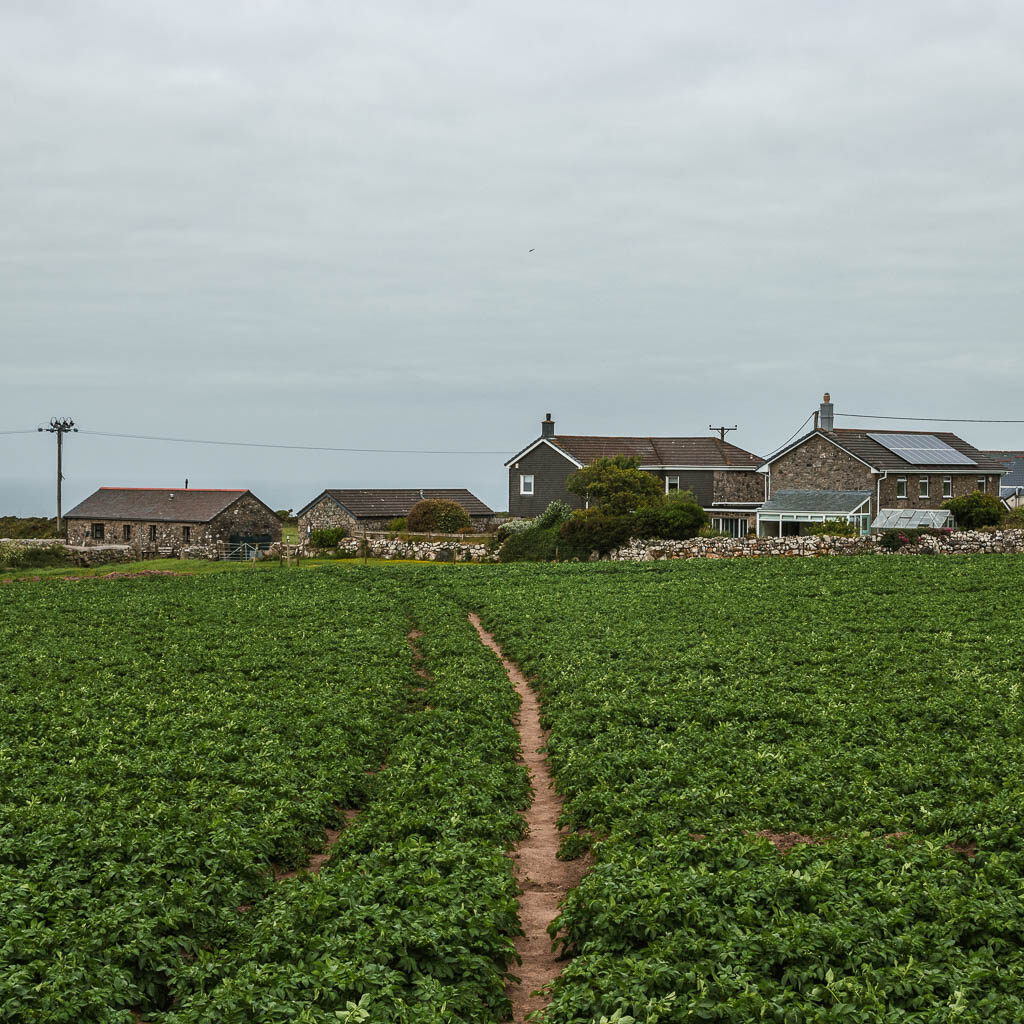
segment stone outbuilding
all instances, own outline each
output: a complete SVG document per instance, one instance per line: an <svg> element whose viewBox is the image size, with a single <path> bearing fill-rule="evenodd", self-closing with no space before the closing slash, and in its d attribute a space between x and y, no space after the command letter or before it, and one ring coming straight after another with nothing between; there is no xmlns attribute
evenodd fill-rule
<svg viewBox="0 0 1024 1024"><path fill-rule="evenodd" d="M424 499L454 501L463 507L469 515L472 527L479 532L487 531L495 522L495 512L465 488L434 488L378 489L326 489L298 512L299 539L307 538L312 530L343 527L351 533L387 530L394 519L406 517L414 505Z"/></svg>
<svg viewBox="0 0 1024 1024"><path fill-rule="evenodd" d="M760 470L767 480L768 501L757 517L759 534L799 535L814 518L810 513L819 513L827 491L833 494L838 505L834 518L851 519L865 530L866 516L880 524L896 519L888 513L939 510L945 501L979 491L1000 496L1000 479L1007 473L1006 465L949 432L928 432L880 427L876 429L836 428L833 404L828 393L815 416L814 429L780 449L766 460ZM850 493L868 493L869 504L845 509ZM796 496L807 495L819 508L800 508ZM931 521L932 516L918 516L923 521ZM767 516L773 507L777 515Z"/></svg>
<svg viewBox="0 0 1024 1024"><path fill-rule="evenodd" d="M281 539L281 523L272 509L247 489L132 488L102 487L66 514L68 541L73 545L125 544L133 547L140 558L161 557L218 558L243 545L264 550Z"/></svg>
<svg viewBox="0 0 1024 1024"><path fill-rule="evenodd" d="M541 435L505 463L508 472L510 516L531 517L542 514L552 501L559 500L574 508L583 508L583 499L566 489L569 475L603 457L627 456L640 459L639 468L659 478L666 493L690 490L709 515L713 527L734 536L743 536L753 527L755 514L765 497L765 480L757 471L764 460L718 437L636 437L557 434L550 412L541 423Z"/></svg>

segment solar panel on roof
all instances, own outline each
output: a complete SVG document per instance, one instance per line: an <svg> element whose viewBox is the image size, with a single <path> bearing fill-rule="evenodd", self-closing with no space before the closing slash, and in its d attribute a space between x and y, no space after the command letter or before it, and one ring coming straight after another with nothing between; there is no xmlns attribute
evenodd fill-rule
<svg viewBox="0 0 1024 1024"><path fill-rule="evenodd" d="M911 465L977 465L976 461L965 455L933 435L876 433L866 435Z"/></svg>

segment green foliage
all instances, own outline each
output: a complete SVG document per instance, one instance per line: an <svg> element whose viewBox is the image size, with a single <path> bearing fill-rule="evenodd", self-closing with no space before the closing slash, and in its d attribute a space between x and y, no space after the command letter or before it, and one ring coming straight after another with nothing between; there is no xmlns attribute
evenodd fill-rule
<svg viewBox="0 0 1024 1024"><path fill-rule="evenodd" d="M329 527L310 531L310 542L313 547L326 549L335 548L341 540L345 539L348 535L348 530L343 527Z"/></svg>
<svg viewBox="0 0 1024 1024"><path fill-rule="evenodd" d="M560 526L572 516L574 510L566 503L556 499L550 503L545 511L535 521L535 525L543 529Z"/></svg>
<svg viewBox="0 0 1024 1024"><path fill-rule="evenodd" d="M654 1001L676 994L658 1013L663 1022L856 1022L870 1024L959 1019L1009 1024L1024 1019L1024 912L1018 896L1024 864L1019 812L1024 800L1024 724L1018 671L1024 651L1019 623L1024 559L964 555L953 559L793 559L515 568L514 586L463 578L458 581L509 653L535 681L551 731L547 744L569 832L595 835L595 865L569 899L551 931L563 930L570 961L554 986L548 1024L577 1024L619 1014L645 1021ZM760 831L800 834L813 840L781 855ZM979 853L973 859L951 848L975 842Z"/></svg>
<svg viewBox="0 0 1024 1024"><path fill-rule="evenodd" d="M1005 510L999 498L991 494L976 491L967 495L945 501L942 507L951 511L959 528L969 530L988 525L996 525L1001 521Z"/></svg>
<svg viewBox="0 0 1024 1024"><path fill-rule="evenodd" d="M458 502L438 499L425 499L415 504L410 510L406 518L408 530L412 532L425 532L454 533L471 525L470 515Z"/></svg>
<svg viewBox="0 0 1024 1024"><path fill-rule="evenodd" d="M1024 529L1024 504L1004 512L1003 519L1001 525L1007 529Z"/></svg>
<svg viewBox="0 0 1024 1024"><path fill-rule="evenodd" d="M634 523L634 516L609 514L600 508L593 508L577 512L559 528L560 557L585 560L595 551L600 555L605 555L624 544L631 535Z"/></svg>
<svg viewBox="0 0 1024 1024"><path fill-rule="evenodd" d="M57 537L56 518L32 517L0 516L0 538L17 539L44 539Z"/></svg>
<svg viewBox="0 0 1024 1024"><path fill-rule="evenodd" d="M902 548L916 545L922 536L948 537L953 530L946 528L940 528L924 527L922 528L899 528L880 531L878 538L879 543L882 548L889 551L896 551Z"/></svg>
<svg viewBox="0 0 1024 1024"><path fill-rule="evenodd" d="M404 517L396 517L389 522L388 529L390 532L399 533L403 532L407 530L407 519Z"/></svg>
<svg viewBox="0 0 1024 1024"><path fill-rule="evenodd" d="M804 528L805 535L820 536L851 537L860 537L860 529L855 523L845 519L828 519L820 523L805 523Z"/></svg>
<svg viewBox="0 0 1024 1024"><path fill-rule="evenodd" d="M694 537L708 522L707 514L688 491L689 499L674 497L670 500L649 503L640 507L635 514L630 529L630 536L642 538L653 538L682 540Z"/></svg>
<svg viewBox="0 0 1024 1024"><path fill-rule="evenodd" d="M557 527L543 529L531 524L528 528L515 531L509 534L501 545L498 556L502 562L527 562L550 561L555 559L559 541L559 532Z"/></svg>
<svg viewBox="0 0 1024 1024"><path fill-rule="evenodd" d="M62 544L33 545L0 542L0 568L15 569L37 568L66 566L72 564L67 550Z"/></svg>
<svg viewBox="0 0 1024 1024"><path fill-rule="evenodd" d="M662 483L653 474L639 470L639 458L617 456L613 458L598 458L591 464L571 474L566 485L568 490L587 501L590 507L613 516L628 514L639 508L643 504L663 498Z"/></svg>
<svg viewBox="0 0 1024 1024"><path fill-rule="evenodd" d="M297 517L294 516L292 509L279 509L274 512L275 515L283 525L296 525L297 521Z"/></svg>
<svg viewBox="0 0 1024 1024"><path fill-rule="evenodd" d="M497 530L497 537L502 540L515 533L520 533L535 527L536 521L532 519L522 518L511 518L500 524Z"/></svg>
<svg viewBox="0 0 1024 1024"><path fill-rule="evenodd" d="M0 844L0 1017L15 1024L131 1021L131 1010L162 1024L349 1021L498 1023L509 1009L503 985L518 930L515 874L504 852L521 834L529 787L512 721L518 702L498 660L480 644L461 607L425 577L331 569L293 573L241 572L186 578L83 584L17 584L0 589L0 664L3 826ZM363 812L341 835L319 877L275 882L270 868L303 865L350 806ZM426 633L417 643L433 677L420 692L406 638L411 619Z"/></svg>

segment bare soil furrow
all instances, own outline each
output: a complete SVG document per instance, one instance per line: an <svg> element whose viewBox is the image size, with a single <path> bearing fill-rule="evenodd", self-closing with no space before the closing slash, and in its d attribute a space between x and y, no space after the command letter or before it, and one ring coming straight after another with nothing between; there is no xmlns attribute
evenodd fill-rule
<svg viewBox="0 0 1024 1024"><path fill-rule="evenodd" d="M506 657L494 637L483 628L477 614L470 614L469 618L484 644L498 656L522 701L517 724L520 736L522 760L529 772L534 793L531 805L524 815L529 830L513 853L520 887L520 920L525 934L516 941L516 949L522 961L518 983L509 983L508 994L513 1006L513 1022L523 1024L529 1014L545 1007L549 998L544 990L562 971L564 964L553 949L548 927L558 914L559 904L567 892L578 884L589 863L585 860L559 861L556 856L564 833L557 825L563 802L556 792L545 756L540 752L547 739L540 723L540 706L536 694L517 665Z"/></svg>

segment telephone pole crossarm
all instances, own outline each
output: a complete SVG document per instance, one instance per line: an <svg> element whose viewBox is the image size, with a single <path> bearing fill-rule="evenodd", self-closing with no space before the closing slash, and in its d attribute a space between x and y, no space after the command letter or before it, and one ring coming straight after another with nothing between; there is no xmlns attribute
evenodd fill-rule
<svg viewBox="0 0 1024 1024"><path fill-rule="evenodd" d="M721 439L724 443L726 434L730 432L738 430L738 425L728 426L715 426L709 425L709 431L718 433Z"/></svg>

